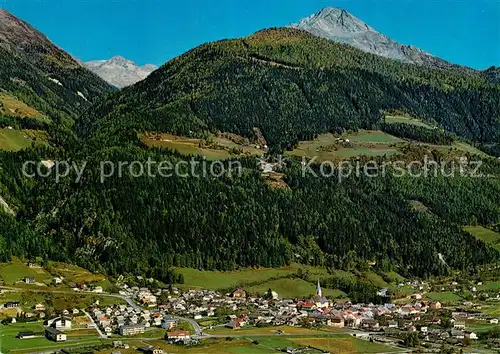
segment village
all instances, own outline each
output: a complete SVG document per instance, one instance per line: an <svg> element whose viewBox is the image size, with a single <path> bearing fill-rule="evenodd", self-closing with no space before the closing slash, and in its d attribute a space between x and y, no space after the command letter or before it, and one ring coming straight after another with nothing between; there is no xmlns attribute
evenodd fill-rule
<svg viewBox="0 0 500 354"><path fill-rule="evenodd" d="M17 337L19 341L26 341L43 336L49 341L57 343L71 342L70 336L83 330L95 330L102 340L112 341L116 354L120 349L129 349L128 338L158 339L170 344L186 346L196 346L206 338L237 338L242 331L246 334L264 329L277 336L301 333L289 329L320 330L345 333L362 340L380 343L391 347L410 350L415 344L409 338L430 350L439 350L444 344L459 348L479 340L478 333L468 327L467 322L498 324L499 318L476 311L465 311L460 308L445 307L438 301L422 300L422 293L416 292L410 295L407 301L380 305L355 303L348 301L336 301L325 298L319 280L313 297L302 299L285 299L270 288L264 296L256 297L239 288L229 293L222 293L212 290L182 290L173 287L160 289L122 285L118 294L113 295L127 304L101 305L99 299L87 308L76 308L66 309L56 314L46 314L46 306L41 303L34 306L32 311L4 320L6 325L37 319L44 321L44 334L28 331L18 332ZM103 290L99 286L77 284L71 291L102 294ZM161 348L152 346L136 348L144 352L161 353ZM9 302L1 305L4 309L19 307L19 303ZM422 283L415 282L411 287L417 292L425 289ZM386 295L387 289L380 289L379 295Z"/></svg>

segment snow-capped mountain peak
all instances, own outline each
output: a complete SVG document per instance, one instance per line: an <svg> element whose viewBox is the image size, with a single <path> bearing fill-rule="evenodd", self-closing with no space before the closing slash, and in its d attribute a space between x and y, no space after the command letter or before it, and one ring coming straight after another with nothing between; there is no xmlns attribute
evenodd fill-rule
<svg viewBox="0 0 500 354"><path fill-rule="evenodd" d="M317 13L303 19L297 23L290 25L290 27L304 30L316 36L328 39L337 42L347 44L367 52L388 58L421 65L442 66L449 66L450 64L425 52L422 50L412 46L403 45L380 33L373 28L345 10L331 7L322 10Z"/></svg>
<svg viewBox="0 0 500 354"><path fill-rule="evenodd" d="M147 64L143 66L138 66L132 61L120 56L115 56L108 60L101 60L86 62L84 65L107 82L116 87L121 88L132 85L146 78L151 72L155 71L158 67L152 64Z"/></svg>

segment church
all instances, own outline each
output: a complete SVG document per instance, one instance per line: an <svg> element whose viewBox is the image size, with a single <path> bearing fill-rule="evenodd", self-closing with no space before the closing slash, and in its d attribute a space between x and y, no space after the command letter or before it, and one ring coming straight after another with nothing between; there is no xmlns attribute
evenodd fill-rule
<svg viewBox="0 0 500 354"><path fill-rule="evenodd" d="M316 308L329 308L330 304L327 298L323 297L321 286L319 280L318 280L316 288L316 292L314 297L310 299L310 302L314 303L316 306Z"/></svg>

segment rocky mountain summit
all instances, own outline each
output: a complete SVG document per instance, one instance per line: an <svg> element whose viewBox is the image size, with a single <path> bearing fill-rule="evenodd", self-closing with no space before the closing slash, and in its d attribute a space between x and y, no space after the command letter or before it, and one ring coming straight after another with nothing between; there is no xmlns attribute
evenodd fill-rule
<svg viewBox="0 0 500 354"><path fill-rule="evenodd" d="M443 60L435 57L418 48L401 44L380 33L373 28L345 10L337 8L325 8L317 13L306 18L294 24L290 25L290 27L304 30L316 36L328 39L333 41L350 45L366 52L378 55L384 57L414 64L436 66L440 67L452 65Z"/></svg>
<svg viewBox="0 0 500 354"><path fill-rule="evenodd" d="M143 66L138 66L132 61L120 56L116 56L108 60L103 60L91 61L84 64L87 68L115 87L121 88L132 85L146 78L151 72L155 71L158 67L151 64L147 64Z"/></svg>

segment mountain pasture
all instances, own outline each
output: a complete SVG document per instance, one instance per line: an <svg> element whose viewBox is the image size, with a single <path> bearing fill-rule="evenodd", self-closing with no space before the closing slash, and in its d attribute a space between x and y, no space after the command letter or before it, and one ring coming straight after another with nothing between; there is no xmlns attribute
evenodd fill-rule
<svg viewBox="0 0 500 354"><path fill-rule="evenodd" d="M320 134L314 141L301 141L295 149L287 154L293 156L313 158L317 156L319 161L327 161L336 160L360 156L387 156L399 154L398 145L402 140L393 136L380 131L362 130L354 133L348 133L341 135L335 135L330 133Z"/></svg>
<svg viewBox="0 0 500 354"><path fill-rule="evenodd" d="M241 156L261 156L265 151L250 144L244 145L239 144L229 139L222 137L211 137L207 139L192 138L163 133L164 134L156 134L146 133L140 135L140 139L147 147L157 147L171 149L185 155L197 155L204 156L210 160L224 159Z"/></svg>

